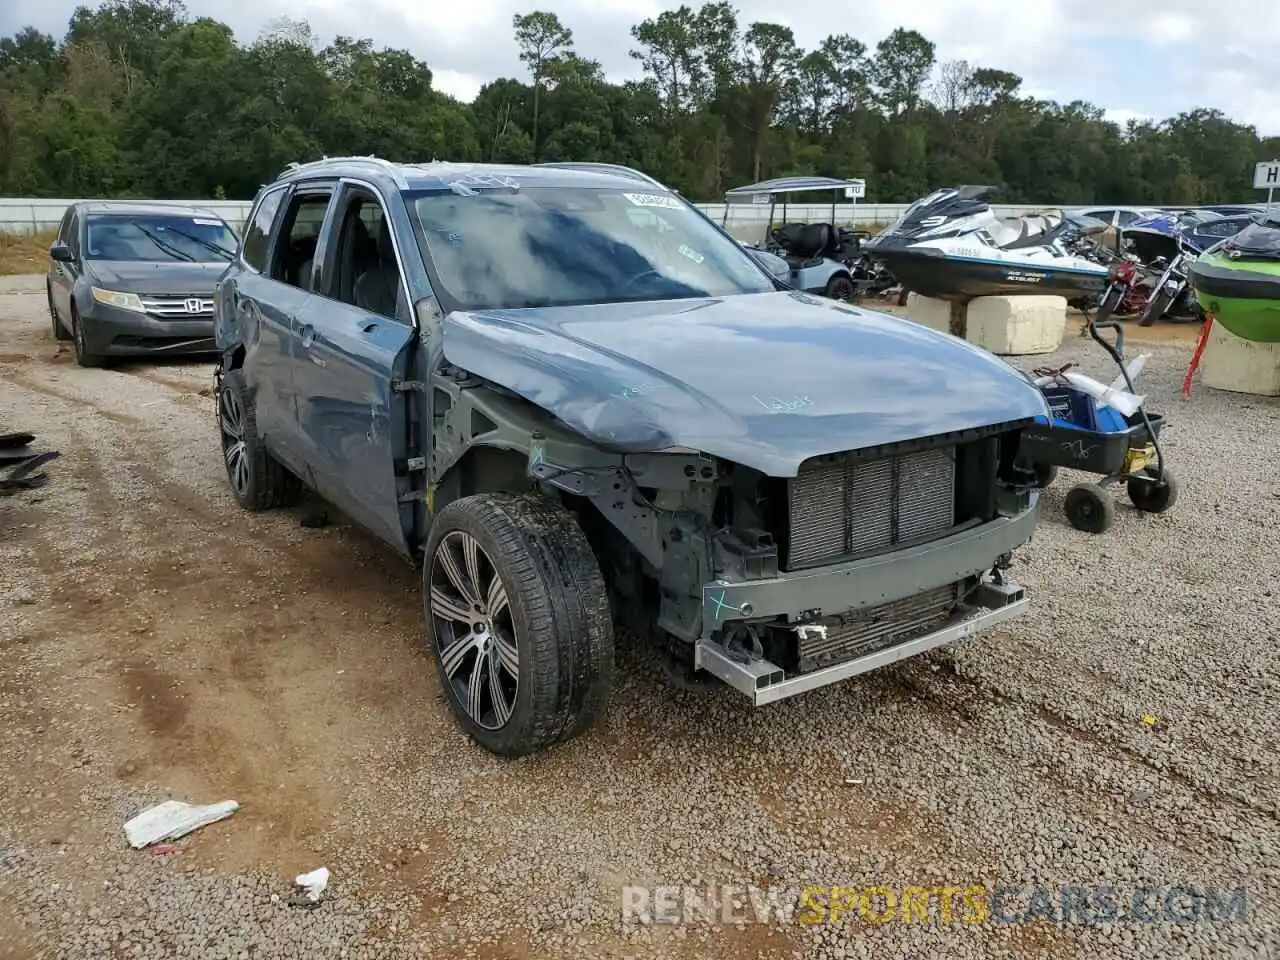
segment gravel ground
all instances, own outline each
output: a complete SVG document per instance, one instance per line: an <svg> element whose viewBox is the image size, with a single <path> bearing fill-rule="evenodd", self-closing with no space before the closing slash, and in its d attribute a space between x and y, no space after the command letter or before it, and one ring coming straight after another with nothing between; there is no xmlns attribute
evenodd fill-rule
<svg viewBox="0 0 1280 960"><path fill-rule="evenodd" d="M0 420L63 452L48 487L0 502L0 956L633 958L858 957L1280 957L1280 760L1277 755L1280 492L1275 470L1280 403L1201 390L1187 403L1177 393L1190 345L1157 346L1142 378L1153 408L1170 415L1166 452L1184 487L1176 509L1158 518L1119 505L1116 527L1103 538L1074 532L1060 517L1068 473L1042 499L1039 531L1013 569L1033 597L1033 611L997 633L757 712L731 692L695 696L669 689L653 664L625 648L610 718L599 731L535 759L504 763L472 746L449 719L420 637L416 574L351 527L302 528L297 511L248 516L231 502L215 444L208 365L130 365L107 371L82 370L51 340L39 277L0 285ZM966 885L1116 886L1121 904L1140 886L1248 889L1245 919L1092 924L928 922L649 925L619 922L620 890L625 884ZM165 797L242 803L236 815L188 837L167 857L129 850L122 820ZM324 903L312 911L289 905L292 876L323 864L334 874ZM1061 354L1025 366L1073 359L1110 380L1101 351L1073 336Z"/></svg>

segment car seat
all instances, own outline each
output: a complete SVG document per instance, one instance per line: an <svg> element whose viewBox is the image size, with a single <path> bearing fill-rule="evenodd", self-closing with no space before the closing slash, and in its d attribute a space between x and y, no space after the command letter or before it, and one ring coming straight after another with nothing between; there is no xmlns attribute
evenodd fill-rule
<svg viewBox="0 0 1280 960"><path fill-rule="evenodd" d="M353 298L356 306L374 313L390 317L395 317L400 286L394 244L389 223L385 218L379 223L376 241L377 263L358 275L354 285Z"/></svg>

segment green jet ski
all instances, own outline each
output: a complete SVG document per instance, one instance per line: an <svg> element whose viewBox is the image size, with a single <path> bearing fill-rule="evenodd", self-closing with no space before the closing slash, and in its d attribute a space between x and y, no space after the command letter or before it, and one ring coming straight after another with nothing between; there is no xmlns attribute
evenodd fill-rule
<svg viewBox="0 0 1280 960"><path fill-rule="evenodd" d="M1268 211L1237 234L1204 252L1190 265L1188 278L1201 309L1229 332L1245 340L1257 342L1280 342L1280 212Z"/></svg>

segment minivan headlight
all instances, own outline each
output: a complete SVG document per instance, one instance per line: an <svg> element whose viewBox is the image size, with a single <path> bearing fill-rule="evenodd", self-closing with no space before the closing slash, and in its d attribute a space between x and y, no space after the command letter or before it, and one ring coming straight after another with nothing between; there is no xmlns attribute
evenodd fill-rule
<svg viewBox="0 0 1280 960"><path fill-rule="evenodd" d="M138 295L132 293L117 291L94 287L91 292L94 299L101 303L118 308L143 313L145 309Z"/></svg>

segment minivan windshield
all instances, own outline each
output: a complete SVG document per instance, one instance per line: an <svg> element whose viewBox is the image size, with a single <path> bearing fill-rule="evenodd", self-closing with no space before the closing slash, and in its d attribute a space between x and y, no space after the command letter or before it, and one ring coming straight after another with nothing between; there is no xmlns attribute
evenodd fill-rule
<svg viewBox="0 0 1280 960"><path fill-rule="evenodd" d="M413 203L443 293L461 309L496 309L723 296L774 291L772 281L741 247L674 195L638 186L634 191L593 188L522 187L518 190L485 190L466 196L451 191L420 195Z"/></svg>
<svg viewBox="0 0 1280 960"><path fill-rule="evenodd" d="M197 215L140 214L90 214L86 220L85 257L92 260L135 261L227 262L234 258L238 238L222 219Z"/></svg>

